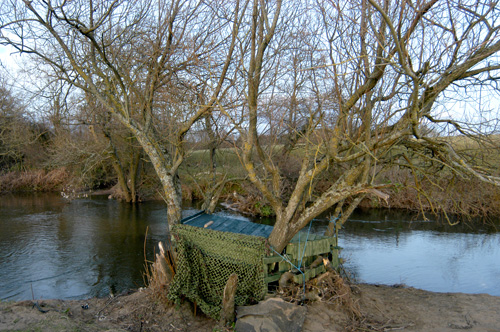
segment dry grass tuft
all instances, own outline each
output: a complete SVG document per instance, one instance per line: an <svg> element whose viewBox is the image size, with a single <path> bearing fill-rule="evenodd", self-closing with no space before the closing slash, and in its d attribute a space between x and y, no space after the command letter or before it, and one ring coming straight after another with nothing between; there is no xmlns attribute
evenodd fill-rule
<svg viewBox="0 0 500 332"><path fill-rule="evenodd" d="M169 286L176 272L176 255L171 249L171 244L168 239L167 247L160 241L158 245L160 252L155 254L155 262L147 261L145 252L147 235L147 229L144 243L145 273L144 278L146 284L151 291L152 296L161 302L167 304L171 304L167 297Z"/></svg>
<svg viewBox="0 0 500 332"><path fill-rule="evenodd" d="M379 320L372 313L364 313L360 304L359 288L352 285L336 271L330 268L328 260L326 263L328 272L306 282L304 294L303 285L293 284L290 286L280 288L280 296L291 303L301 304L316 301L333 305L340 311L343 311L346 315L347 320L341 324L344 330L349 332L360 331L366 331L379 332L393 330L400 330L413 325L412 323L398 323L392 319Z"/></svg>
<svg viewBox="0 0 500 332"><path fill-rule="evenodd" d="M166 304L170 304L170 302L167 298L169 283L165 278L158 268L156 261L154 262L150 262L146 268L145 277L147 286L151 291L151 295L157 300L161 302Z"/></svg>

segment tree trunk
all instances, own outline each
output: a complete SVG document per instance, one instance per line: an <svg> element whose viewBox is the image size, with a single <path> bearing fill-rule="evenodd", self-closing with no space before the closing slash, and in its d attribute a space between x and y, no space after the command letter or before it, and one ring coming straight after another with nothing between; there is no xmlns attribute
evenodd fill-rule
<svg viewBox="0 0 500 332"><path fill-rule="evenodd" d="M133 153L131 164L129 171L129 178L130 184L129 182L130 195L133 203L137 203L137 192L136 188L137 186L137 182L140 177L141 169L141 151L136 152L138 153Z"/></svg>
<svg viewBox="0 0 500 332"><path fill-rule="evenodd" d="M270 235L268 239L269 243L276 252L281 253L286 246L288 245L289 241L293 238L294 234L290 230L290 220L284 220L284 218L278 214L276 218L276 222Z"/></svg>
<svg viewBox="0 0 500 332"><path fill-rule="evenodd" d="M167 214L169 226L180 223L182 216L182 193L180 180L178 174L173 174L175 175L169 177L167 182L165 185L162 180L162 182L167 203Z"/></svg>
<svg viewBox="0 0 500 332"><path fill-rule="evenodd" d="M116 148L110 134L103 128L101 128L102 133L104 137L107 141L109 146L109 152L113 161L112 165L116 173L119 185L123 195L126 202L131 202L132 198L129 187L128 187L123 167ZM100 141L96 134L93 126L89 126L89 130L90 130L93 136L96 143Z"/></svg>
<svg viewBox="0 0 500 332"><path fill-rule="evenodd" d="M175 170L173 173L170 157L158 145L159 140L153 140L142 130L138 128L132 123L127 124L148 156L162 185L163 191L163 197L167 205L167 213L168 223L170 226L179 223L182 217L181 213L182 209L182 194L180 180Z"/></svg>
<svg viewBox="0 0 500 332"><path fill-rule="evenodd" d="M118 183L123 194L126 202L131 202L133 198L130 193L129 188L126 181L123 170L120 163L119 164L119 160L117 160L116 156L113 155L113 159L114 159L113 163L112 163L116 173L118 179Z"/></svg>

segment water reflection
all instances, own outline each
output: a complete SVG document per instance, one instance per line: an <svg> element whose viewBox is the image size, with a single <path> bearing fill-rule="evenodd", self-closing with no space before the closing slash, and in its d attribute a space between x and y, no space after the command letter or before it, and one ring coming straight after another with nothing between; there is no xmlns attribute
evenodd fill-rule
<svg viewBox="0 0 500 332"><path fill-rule="evenodd" d="M340 242L346 262L345 266L359 280L370 283L395 284L403 284L432 291L447 292L486 293L500 296L500 233L493 233L495 227L481 227L472 232L470 226L465 225L457 227L415 220L411 218L395 217L385 210L386 216L379 222L368 213L357 212L341 231Z"/></svg>
<svg viewBox="0 0 500 332"><path fill-rule="evenodd" d="M1 222L0 227L0 299L7 299L54 298L82 298L107 295L111 292L119 292L125 289L143 286L144 256L144 238L148 226L147 256L151 259L156 242L165 238L166 230L166 212L163 204L155 202L134 206L104 199L85 199L68 202L56 195L34 195L30 196L7 196L0 205Z"/></svg>

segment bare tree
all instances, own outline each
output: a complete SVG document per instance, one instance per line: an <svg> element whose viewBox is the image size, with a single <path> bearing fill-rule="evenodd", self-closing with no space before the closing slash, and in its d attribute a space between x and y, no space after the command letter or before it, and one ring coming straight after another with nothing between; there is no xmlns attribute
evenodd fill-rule
<svg viewBox="0 0 500 332"><path fill-rule="evenodd" d="M24 148L34 139L34 134L30 132L30 127L29 122L24 119L24 114L25 110L20 100L14 96L5 80L0 76L0 165L4 171L12 167L22 167L22 163L24 158Z"/></svg>
<svg viewBox="0 0 500 332"><path fill-rule="evenodd" d="M225 116L239 132L242 143L239 153L248 177L276 213L276 224L268 241L280 252L291 238L314 218L332 207L341 215L340 226L365 196L370 194L386 200L388 185L379 178L385 170L397 167L409 170L416 182L435 172L499 184L497 170L459 147L452 137L460 135L481 144L498 145L490 134L497 132L496 114L485 113L485 94L497 94L500 41L500 9L497 2L429 1L418 2L381 0L290 2L240 1L222 3L215 1L59 1L8 1L1 5L0 42L42 60L49 73L95 97L105 110L133 135L150 159L162 184L170 223L180 220L181 189L177 173L186 155L185 138L192 127L204 119L210 128L216 112ZM448 109L452 100L479 100L477 109L466 115ZM297 168L288 174L286 168L293 158Z"/></svg>
<svg viewBox="0 0 500 332"><path fill-rule="evenodd" d="M122 199L127 202L135 203L139 200L137 187L141 177L141 170L143 149L142 149L133 135L114 120L111 114L104 109L100 103L87 94L81 109L81 123L87 125L96 144L100 144L105 143L107 147L105 157L110 158L112 162L112 166L116 174L119 190L113 194L117 198Z"/></svg>
<svg viewBox="0 0 500 332"><path fill-rule="evenodd" d="M210 112L227 85L225 78L231 63L240 17L239 0L226 6L215 2L170 0L146 1L37 1L8 1L3 3L1 8L0 43L10 45L23 54L29 54L41 60L56 77L90 94L100 102L107 111L133 134L151 161L163 187L163 194L168 206L168 220L170 224L179 222L181 216L181 189L177 173L178 169L184 158L183 138L194 123ZM197 79L195 74L199 69L211 72L210 96L205 104L188 111L180 105L173 110L158 99L159 94L174 96L186 82ZM170 122L163 122L167 117Z"/></svg>
<svg viewBox="0 0 500 332"><path fill-rule="evenodd" d="M331 207L336 207L336 216L341 212L340 226L367 194L386 200L388 196L384 191L389 185L381 182L379 176L383 170L393 167L408 168L417 178L440 169L442 173L476 178L489 183L500 184L498 174L478 163L477 159L467 158L449 135L465 135L470 139L485 142L496 127L476 111L478 122L455 113L446 118L447 96L466 99L465 89L473 85L494 93L500 62L499 7L496 2L466 4L460 1L428 1L415 3L369 0L349 1L318 1L311 9L308 3L295 3L284 9L279 1L275 4L254 1L251 21L248 25L248 49L243 59L247 90L246 103L241 111L235 110L231 117L246 116L246 122L239 128L243 138L242 159L250 179L276 212L276 223L268 242L280 252L295 234L313 219ZM287 132L288 144L265 147L262 139L266 121L261 110L280 103L295 120L285 121L284 112L276 113L275 132ZM292 189L286 188L282 168L277 161L277 155L295 153L301 158ZM293 39L302 49L298 55L282 45L285 37L301 33L301 37ZM295 62L296 69L290 70L280 58L297 59L300 54L304 60ZM285 80L291 85L287 96L276 93L277 86L283 86ZM435 130L447 130L447 137L436 137ZM308 24L299 25L305 14ZM480 94L472 93L468 97L477 98Z"/></svg>

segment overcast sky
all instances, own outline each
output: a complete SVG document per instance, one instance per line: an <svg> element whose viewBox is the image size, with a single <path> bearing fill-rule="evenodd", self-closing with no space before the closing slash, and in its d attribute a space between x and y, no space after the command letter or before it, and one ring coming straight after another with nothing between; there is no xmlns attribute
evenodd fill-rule
<svg viewBox="0 0 500 332"><path fill-rule="evenodd" d="M10 72L12 71L16 71L19 67L16 62L19 62L20 58L19 54L13 54L14 50L9 46L4 46L0 45L0 59L2 66Z"/></svg>

